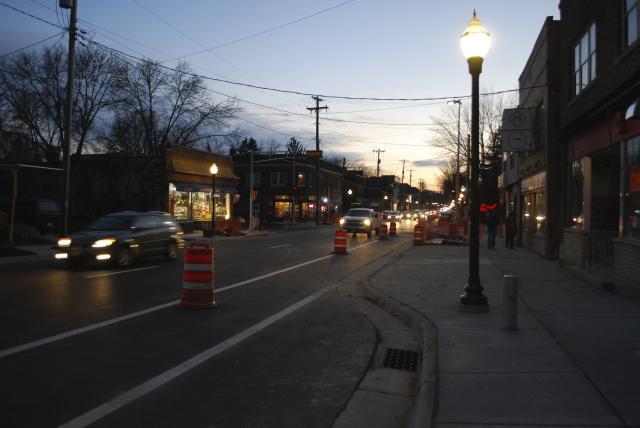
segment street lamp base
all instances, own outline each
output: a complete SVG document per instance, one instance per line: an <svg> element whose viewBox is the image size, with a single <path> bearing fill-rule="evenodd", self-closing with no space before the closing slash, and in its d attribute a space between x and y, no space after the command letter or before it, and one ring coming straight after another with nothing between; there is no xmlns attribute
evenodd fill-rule
<svg viewBox="0 0 640 428"><path fill-rule="evenodd" d="M466 293L461 295L459 300L458 309L459 312L470 313L486 313L490 312L490 308L488 304L488 298L482 294L472 294Z"/></svg>

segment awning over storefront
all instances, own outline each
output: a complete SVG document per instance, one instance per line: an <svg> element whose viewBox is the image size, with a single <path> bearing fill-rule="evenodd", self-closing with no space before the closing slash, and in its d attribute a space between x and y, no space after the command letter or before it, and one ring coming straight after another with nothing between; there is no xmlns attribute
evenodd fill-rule
<svg viewBox="0 0 640 428"><path fill-rule="evenodd" d="M171 190L182 192L198 192L211 193L211 185L207 185L195 183L179 182L172 182L169 186ZM239 191L235 188L230 186L222 186L216 185L216 190L218 193L229 194L237 194Z"/></svg>

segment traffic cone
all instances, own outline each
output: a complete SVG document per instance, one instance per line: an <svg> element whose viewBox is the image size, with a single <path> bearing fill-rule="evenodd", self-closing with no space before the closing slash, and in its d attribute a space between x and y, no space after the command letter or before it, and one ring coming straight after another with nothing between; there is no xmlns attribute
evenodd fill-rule
<svg viewBox="0 0 640 428"><path fill-rule="evenodd" d="M397 222L390 222L389 229L389 236L397 236L396 223Z"/></svg>
<svg viewBox="0 0 640 428"><path fill-rule="evenodd" d="M388 234L387 227L386 223L384 223L380 225L379 232L379 239L382 240L387 240L388 238Z"/></svg>
<svg viewBox="0 0 640 428"><path fill-rule="evenodd" d="M202 243L193 243L185 249L183 277L183 284L180 303L178 305L179 308L197 309L206 309L216 307L214 284L214 249L207 244Z"/></svg>
<svg viewBox="0 0 640 428"><path fill-rule="evenodd" d="M335 234L334 247L334 254L347 254L347 234L346 230L342 229L338 229Z"/></svg>
<svg viewBox="0 0 640 428"><path fill-rule="evenodd" d="M424 244L424 227L420 224L416 224L414 228L413 241L413 245L416 246L423 246Z"/></svg>

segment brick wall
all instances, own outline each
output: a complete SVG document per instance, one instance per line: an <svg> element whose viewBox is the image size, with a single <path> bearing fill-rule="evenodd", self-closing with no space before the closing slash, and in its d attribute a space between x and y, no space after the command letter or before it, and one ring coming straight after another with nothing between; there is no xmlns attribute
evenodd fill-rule
<svg viewBox="0 0 640 428"><path fill-rule="evenodd" d="M625 239L613 239L615 259L614 260L614 277L616 288L619 293L634 299L640 302L640 240L627 238Z"/></svg>
<svg viewBox="0 0 640 428"><path fill-rule="evenodd" d="M563 231L563 238L562 253L560 257L562 261L571 264L586 267L587 263L588 247L588 233L585 231L565 228Z"/></svg>

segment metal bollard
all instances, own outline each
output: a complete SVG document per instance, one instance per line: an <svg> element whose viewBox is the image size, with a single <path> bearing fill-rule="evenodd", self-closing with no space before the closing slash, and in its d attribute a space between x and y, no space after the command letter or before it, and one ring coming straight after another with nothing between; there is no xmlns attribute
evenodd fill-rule
<svg viewBox="0 0 640 428"><path fill-rule="evenodd" d="M501 326L503 330L517 330L517 308L518 286L518 280L517 276L511 275L504 275L503 301L502 316L502 324Z"/></svg>

